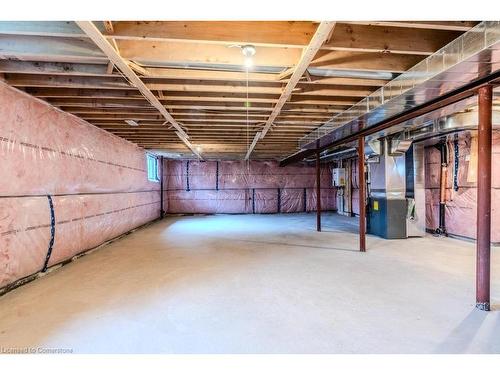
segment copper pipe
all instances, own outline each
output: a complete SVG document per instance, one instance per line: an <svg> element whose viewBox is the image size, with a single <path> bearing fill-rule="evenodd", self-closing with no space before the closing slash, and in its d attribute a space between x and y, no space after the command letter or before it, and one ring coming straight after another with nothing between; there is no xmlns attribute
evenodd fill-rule
<svg viewBox="0 0 500 375"><path fill-rule="evenodd" d="M319 150L316 154L316 189L317 211L316 220L317 222L317 231L321 233L321 196L320 175L320 153Z"/></svg>
<svg viewBox="0 0 500 375"><path fill-rule="evenodd" d="M442 140L437 146L440 152L441 167L440 180L440 191L439 214L439 227L435 230L435 234L447 236L446 223L446 194L447 178L448 156L448 150L446 140Z"/></svg>
<svg viewBox="0 0 500 375"><path fill-rule="evenodd" d="M364 137L360 137L358 140L358 170L359 176L358 180L359 190L359 241L360 251L365 252L366 250L366 189L365 176L364 141Z"/></svg>
<svg viewBox="0 0 500 375"><path fill-rule="evenodd" d="M491 179L492 125L492 86L487 85L478 89L478 115L479 119L478 130L477 192L477 238L476 247L477 251L476 272L476 307L481 310L490 311L490 279L491 223Z"/></svg>

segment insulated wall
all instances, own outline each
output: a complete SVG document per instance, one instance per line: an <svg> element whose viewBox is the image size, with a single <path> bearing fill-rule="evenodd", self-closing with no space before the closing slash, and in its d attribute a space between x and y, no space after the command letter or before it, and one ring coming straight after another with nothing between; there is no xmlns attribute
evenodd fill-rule
<svg viewBox="0 0 500 375"><path fill-rule="evenodd" d="M350 164L351 175L346 178L351 178L351 200L352 204L351 209L352 213L358 216L360 211L359 210L359 173L358 158L352 158L343 162Z"/></svg>
<svg viewBox="0 0 500 375"><path fill-rule="evenodd" d="M163 173L164 179L164 210L169 213L256 213L301 212L314 211L316 207L316 193L315 189L316 171L314 166L300 165L281 167L274 161L209 161L205 162L165 160ZM336 210L336 190L332 187L330 165L321 165L321 201L323 210Z"/></svg>
<svg viewBox="0 0 500 375"><path fill-rule="evenodd" d="M0 288L12 283L17 280L36 273L46 267L63 261L143 224L158 218L160 213L160 194L159 183L148 181L147 176L145 151L130 143L0 82Z"/></svg>
<svg viewBox="0 0 500 375"><path fill-rule="evenodd" d="M446 200L445 220L447 230L449 234L476 239L477 176L477 132L462 132L456 137L456 149L454 136L448 137L448 157L449 163L447 171ZM428 230L435 230L439 225L440 175L440 152L435 146L426 147L425 158L426 217L426 225ZM494 130L493 135L492 162L492 222L491 241L500 244L500 132ZM455 173L455 160L458 160L458 173Z"/></svg>

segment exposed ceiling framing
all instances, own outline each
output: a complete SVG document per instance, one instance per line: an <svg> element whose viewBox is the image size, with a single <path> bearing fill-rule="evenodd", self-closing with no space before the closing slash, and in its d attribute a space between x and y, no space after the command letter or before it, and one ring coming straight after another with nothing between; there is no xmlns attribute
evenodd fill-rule
<svg viewBox="0 0 500 375"><path fill-rule="evenodd" d="M291 97L294 90L301 79L307 71L307 69L316 55L318 51L331 34L335 26L335 22L323 21L318 27L309 44L303 51L300 59L296 65L290 71L291 75L285 87L264 126L259 137L264 138L282 109L284 105ZM307 80L311 81L310 75L307 75Z"/></svg>
<svg viewBox="0 0 500 375"><path fill-rule="evenodd" d="M76 23L105 54L109 58L111 63L119 69L135 88L137 88L145 99L160 112L163 117L175 128L177 135L195 155L201 158L201 156L198 152L188 140L189 136L185 132L174 119L170 114L165 107L135 73L133 69L129 66L130 62L125 61L120 55L117 48L115 49L95 26L92 22L86 21L77 21ZM113 31L112 27L108 26L107 30ZM136 67L135 70L141 70Z"/></svg>
<svg viewBox="0 0 500 375"><path fill-rule="evenodd" d="M299 64L322 23L301 21L229 22L145 22L94 22L93 38L72 22L0 22L0 74L6 82L86 120L91 123L148 149L161 150L182 156L195 157L200 151L205 159L279 158L297 151L298 140L338 113L346 109L474 26L477 22L337 22L331 33L327 35L309 61ZM230 45L252 44L256 46L253 69L249 72L248 92L241 50ZM140 126L130 127L124 120L136 120ZM250 141L255 146L249 154Z"/></svg>

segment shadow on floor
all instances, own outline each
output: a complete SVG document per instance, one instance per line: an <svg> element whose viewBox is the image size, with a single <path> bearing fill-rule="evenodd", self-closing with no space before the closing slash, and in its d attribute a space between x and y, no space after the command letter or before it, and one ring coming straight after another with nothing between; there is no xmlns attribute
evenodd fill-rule
<svg viewBox="0 0 500 375"><path fill-rule="evenodd" d="M274 245L292 247L296 247L316 249L335 250L353 252L359 252L359 250L357 249L342 248L325 246L310 245L298 243L290 243L282 242L266 241L252 240L236 238L224 237L211 237L212 239L221 240L225 240L243 242L262 244L269 245Z"/></svg>
<svg viewBox="0 0 500 375"><path fill-rule="evenodd" d="M474 308L465 318L446 338L442 343L440 343L434 352L436 354L463 353L467 352L470 345L473 341L481 326L489 313L487 312L480 311Z"/></svg>

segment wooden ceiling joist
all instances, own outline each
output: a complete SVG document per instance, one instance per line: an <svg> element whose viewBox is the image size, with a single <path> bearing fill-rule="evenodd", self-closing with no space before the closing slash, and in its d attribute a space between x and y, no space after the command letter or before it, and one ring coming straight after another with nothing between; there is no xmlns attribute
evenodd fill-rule
<svg viewBox="0 0 500 375"><path fill-rule="evenodd" d="M477 24L471 21L375 21L337 22L324 37L309 63L300 64L319 29L319 22L303 21L199 21L173 22L101 21L92 23L93 38L74 22L0 21L0 77L8 83L108 131L147 148L160 149L188 156L202 149L204 158L278 158L294 152L301 137L315 129L334 115L346 109ZM254 68L247 73L243 65L243 57L239 48L228 48L232 45L253 44L256 48ZM184 134L177 135L171 121L165 127L166 112ZM139 127L131 127L124 122L130 118L138 121ZM136 84L127 75L132 71ZM92 38L107 47L102 49ZM121 69L111 56L122 64Z"/></svg>
<svg viewBox="0 0 500 375"><path fill-rule="evenodd" d="M132 61L143 66L162 65L167 61L177 64L213 64L214 61L223 66L240 66L242 57L239 49L229 47L225 45L209 44L195 44L172 42L157 42L121 40L118 45L121 57L128 61ZM72 63L107 63L107 57L88 40L26 36L21 35L9 38L4 35L0 35L0 49L6 57L30 61L38 61ZM313 66L328 69L371 71L379 71L391 73L399 73L406 70L425 56L412 54L388 53L384 50L377 49L372 51L365 49L356 49L348 45L342 49L332 50L321 50L323 58ZM300 58L302 48L260 47L258 52L254 57L256 66L264 66L272 68L280 68L293 66Z"/></svg>
<svg viewBox="0 0 500 375"><path fill-rule="evenodd" d="M296 65L290 78L279 99L264 126L259 137L255 138L247 153L246 158L248 158L252 152L259 138L261 139L265 137L279 113L291 96L294 89L320 48L329 36L331 31L335 26L335 22L323 21L319 25L312 38L308 46L304 50L299 61Z"/></svg>
<svg viewBox="0 0 500 375"><path fill-rule="evenodd" d="M224 21L218 22L196 21L175 21L167 22L163 21L143 22L131 21L115 22L94 23L107 38L113 38L119 41L178 42L190 44L214 44L231 45L249 43L264 47L283 47L300 49L306 47L316 28L315 22L300 21L296 22L278 21L266 22L266 27L262 27L262 22L248 21ZM467 31L477 23L472 21L453 22L427 21L359 21L338 23L339 28L321 49L343 50L355 41L353 48L359 51L380 51L380 45L371 43L374 39L365 41L364 37L381 32L385 33L378 43L383 43L389 39L394 45L393 52L413 54L420 53L426 54L433 45L433 39L437 41L456 37L454 33ZM3 22L0 26L0 34L53 37L82 38L86 37L74 23L70 22ZM357 25L358 27L345 30L345 25ZM419 30L424 32L419 39ZM430 33L432 38L427 38Z"/></svg>
<svg viewBox="0 0 500 375"><path fill-rule="evenodd" d="M50 76L59 75L63 76L102 77L117 78L117 73L107 73L107 64L89 64L46 62L41 62L6 60L0 60L0 72L10 74L16 77L23 75L33 75ZM215 71L205 71L186 69L152 68L147 66L148 76L141 78L147 83L159 83L211 85L218 86L218 80L230 85L246 84L246 77L244 73ZM302 82L317 86L324 85L335 85L341 87L348 86L379 87L388 81L381 79L352 78L315 76L311 75L312 82ZM256 86L261 86L280 87L287 83L287 79L279 80L279 74L249 73L249 84Z"/></svg>
<svg viewBox="0 0 500 375"><path fill-rule="evenodd" d="M200 158L202 158L200 154L193 147L188 140L188 136L156 97L146 86L113 47L95 26L91 21L77 21L78 25L89 37L105 54L109 59L127 78L143 95L165 118L176 130L176 133L179 137L193 152L196 155Z"/></svg>
<svg viewBox="0 0 500 375"><path fill-rule="evenodd" d="M384 26L389 26L401 28L421 29L442 30L457 31L464 32L469 30L480 22L476 21L354 21L348 23L355 24L369 25Z"/></svg>

